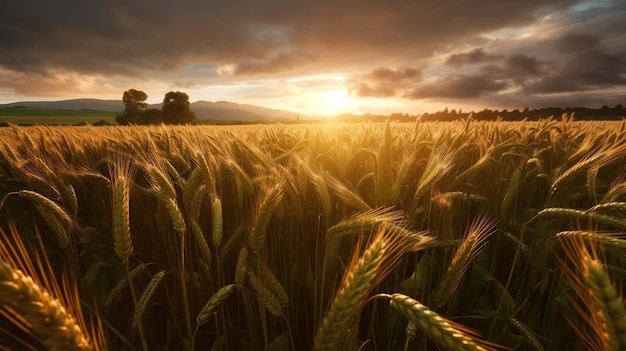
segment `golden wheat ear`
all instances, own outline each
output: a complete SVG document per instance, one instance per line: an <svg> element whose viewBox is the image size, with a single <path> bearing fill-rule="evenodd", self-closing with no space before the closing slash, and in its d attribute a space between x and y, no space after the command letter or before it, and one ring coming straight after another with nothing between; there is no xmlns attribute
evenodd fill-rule
<svg viewBox="0 0 626 351"><path fill-rule="evenodd" d="M435 292L435 301L438 307L445 305L449 300L458 287L466 272L480 252L484 249L489 237L496 230L494 221L485 216L476 219L468 229L465 237L456 251L444 275Z"/></svg>
<svg viewBox="0 0 626 351"><path fill-rule="evenodd" d="M351 327L355 322L369 295L376 285L391 272L403 254L423 248L431 239L423 236L418 240L406 229L389 224L379 227L377 232L372 238L363 254L359 256L359 250L356 250L339 289L317 330L314 340L314 350L338 350L345 346Z"/></svg>
<svg viewBox="0 0 626 351"><path fill-rule="evenodd" d="M564 251L569 263L558 257L557 261L562 268L565 277L574 290L577 298L570 295L568 297L575 309L587 324L581 328L568 318L570 323L580 336L586 347L591 350L626 350L626 308L622 299L598 255L597 248L599 241L588 235L583 236L581 232L575 232L578 234L557 236L563 245Z"/></svg>
<svg viewBox="0 0 626 351"><path fill-rule="evenodd" d="M59 300L55 298L33 281L31 277L26 275L21 271L12 267L4 261L0 261L0 302L14 312L23 316L25 325L46 347L51 348L69 350L93 350L89 340L74 317L69 313Z"/></svg>
<svg viewBox="0 0 626 351"><path fill-rule="evenodd" d="M58 278L54 275L44 251L33 247L26 248L14 224L9 222L10 236L0 228L0 305L0 313L29 335L51 350L97 350L104 349L104 337L98 314L96 315L90 329L83 315L77 286L73 276L67 273ZM28 342L17 340L27 346ZM38 229L35 234L40 238Z"/></svg>

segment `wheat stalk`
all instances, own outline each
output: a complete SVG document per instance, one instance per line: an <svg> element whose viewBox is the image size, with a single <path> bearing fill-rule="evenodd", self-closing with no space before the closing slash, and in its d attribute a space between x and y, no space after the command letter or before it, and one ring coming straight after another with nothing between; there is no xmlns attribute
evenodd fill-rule
<svg viewBox="0 0 626 351"><path fill-rule="evenodd" d="M387 205L389 204L384 203L390 200L393 173L392 160L392 135L390 122L388 121L385 128L384 140L379 149L376 160L377 164L375 180L375 193L378 204Z"/></svg>
<svg viewBox="0 0 626 351"><path fill-rule="evenodd" d="M508 319L518 331L520 331L527 343L534 351L543 351L545 350L537 338L536 334L521 322L513 318Z"/></svg>

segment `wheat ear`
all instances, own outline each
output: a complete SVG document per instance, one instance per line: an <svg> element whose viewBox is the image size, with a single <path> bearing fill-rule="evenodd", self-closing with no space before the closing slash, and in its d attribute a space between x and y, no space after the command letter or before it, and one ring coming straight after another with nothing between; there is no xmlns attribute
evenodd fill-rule
<svg viewBox="0 0 626 351"><path fill-rule="evenodd" d="M20 270L14 269L4 261L0 259L0 302L16 312L23 315L24 319L34 332L42 338L42 343L51 350L93 350L89 340L73 316L69 313L59 300L54 298Z"/></svg>
<svg viewBox="0 0 626 351"><path fill-rule="evenodd" d="M414 199L418 200L424 196L429 191L430 191L434 184L438 181L447 173L452 169L453 163L449 154L443 153L436 153L432 154L420 179L417 184L416 190L414 194Z"/></svg>
<svg viewBox="0 0 626 351"><path fill-rule="evenodd" d="M286 306L285 302L280 300L280 297L266 284L258 277L254 273L250 271L247 275L250 283L256 292L257 296L266 309L273 315L279 318L283 313Z"/></svg>
<svg viewBox="0 0 626 351"><path fill-rule="evenodd" d="M390 211L389 208L379 208L358 213L336 224L329 228L326 234L327 239L337 239L346 236L358 234L362 232L371 232L383 223L391 223L401 220L403 213L400 211Z"/></svg>
<svg viewBox="0 0 626 351"><path fill-rule="evenodd" d="M573 269L561 259L557 260L581 302L579 302L569 295L568 297L575 308L587 322L590 331L580 330L575 324L570 322L580 335L582 340L589 349L616 350L626 350L626 310L623 299L618 293L602 263L598 258L595 241L581 235L571 235L569 236L559 236L566 255L573 265ZM589 248L585 243L586 239L590 242Z"/></svg>
<svg viewBox="0 0 626 351"><path fill-rule="evenodd" d="M283 193L282 183L280 181L268 192L267 196L260 206L257 214L255 218L254 223L250 237L250 246L253 252L257 254L260 252L265 245L267 227L269 223L274 210L282 199Z"/></svg>
<svg viewBox="0 0 626 351"><path fill-rule="evenodd" d="M132 254L133 250L130 227L129 210L129 201L130 187L128 179L123 174L119 174L113 179L112 186L113 193L112 195L113 227L113 235L114 249L116 254L122 261L124 265L128 265L129 258Z"/></svg>
<svg viewBox="0 0 626 351"><path fill-rule="evenodd" d="M107 309L111 307L115 301L121 294L128 285L129 280L125 276L112 288L107 297L103 305L103 308ZM148 264L143 263L133 269L129 274L131 280L135 278L138 275L146 271Z"/></svg>
<svg viewBox="0 0 626 351"><path fill-rule="evenodd" d="M440 283L435 292L435 301L438 307L445 305L453 294L474 259L482 250L485 246L489 237L494 232L494 224L488 217L480 217L473 222L460 245L457 249Z"/></svg>
<svg viewBox="0 0 626 351"><path fill-rule="evenodd" d="M162 270L155 274L144 290L138 302L132 321L132 325L135 326L140 322L148 307L151 298L165 275L165 271Z"/></svg>
<svg viewBox="0 0 626 351"><path fill-rule="evenodd" d="M219 290L212 296L201 310L196 319L196 322L198 326L205 324L209 319L213 313L216 308L219 307L222 302L228 298L235 289L235 284L230 284L223 287Z"/></svg>
<svg viewBox="0 0 626 351"><path fill-rule="evenodd" d="M626 228L626 220L621 217L617 217L597 212L593 212L574 209L562 208L547 208L540 211L536 216L559 217L573 219L580 221L586 221L600 223L619 228Z"/></svg>
<svg viewBox="0 0 626 351"><path fill-rule="evenodd" d="M212 205L213 206L212 213L212 240L215 247L220 247L222 240L223 225L222 208L221 200L216 197Z"/></svg>
<svg viewBox="0 0 626 351"><path fill-rule="evenodd" d="M192 235L204 260L208 265L212 260L211 251L204 235L201 228L196 219L190 219L190 227Z"/></svg>
<svg viewBox="0 0 626 351"><path fill-rule="evenodd" d="M362 256L356 263L352 265L330 307L326 313L318 329L314 339L314 350L318 351L327 350L339 350L346 340L346 334L355 320L375 282L375 278L382 265L385 248L387 244L383 236L379 235L369 246Z"/></svg>
<svg viewBox="0 0 626 351"><path fill-rule="evenodd" d="M234 282L235 286L240 287L243 285L245 278L247 270L248 252L247 247L243 247L238 256L238 259L236 264Z"/></svg>
<svg viewBox="0 0 626 351"><path fill-rule="evenodd" d="M69 236L73 223L71 216L61 207L55 202L36 192L28 190L20 190L18 193L20 197L28 199L33 203L39 213L54 233L60 246L64 248L69 245Z"/></svg>
<svg viewBox="0 0 626 351"><path fill-rule="evenodd" d="M435 342L448 350L460 351L473 350L471 351L487 350L485 347L478 345L476 341L472 338L462 326L458 326L435 313L426 306L411 298L403 294L397 293L391 295L390 303L392 307L404 315Z"/></svg>

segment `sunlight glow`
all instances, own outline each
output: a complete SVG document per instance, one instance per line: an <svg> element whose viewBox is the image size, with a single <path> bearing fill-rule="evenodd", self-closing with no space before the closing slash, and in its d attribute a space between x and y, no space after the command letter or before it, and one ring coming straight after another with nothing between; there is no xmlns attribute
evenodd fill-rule
<svg viewBox="0 0 626 351"><path fill-rule="evenodd" d="M327 113L334 114L344 112L355 107L355 104L350 97L348 93L347 89L340 89L338 90L331 90L326 93L325 98L324 107Z"/></svg>

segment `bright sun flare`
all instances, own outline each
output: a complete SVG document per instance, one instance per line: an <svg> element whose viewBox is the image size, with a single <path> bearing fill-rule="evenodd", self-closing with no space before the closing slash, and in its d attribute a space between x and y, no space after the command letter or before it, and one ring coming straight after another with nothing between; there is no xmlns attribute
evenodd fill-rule
<svg viewBox="0 0 626 351"><path fill-rule="evenodd" d="M326 93L324 106L326 111L329 113L334 114L341 112L349 108L353 107L353 105L346 89L342 89L338 90L333 90Z"/></svg>

